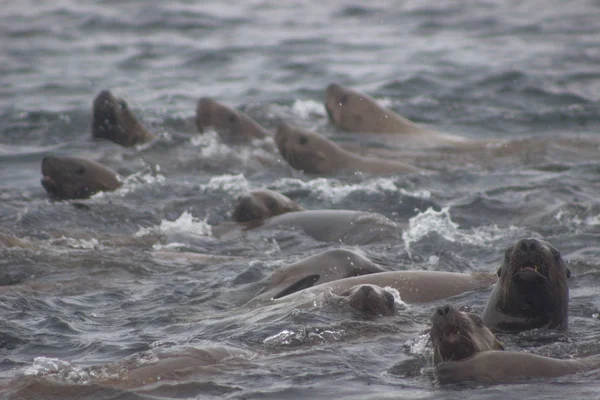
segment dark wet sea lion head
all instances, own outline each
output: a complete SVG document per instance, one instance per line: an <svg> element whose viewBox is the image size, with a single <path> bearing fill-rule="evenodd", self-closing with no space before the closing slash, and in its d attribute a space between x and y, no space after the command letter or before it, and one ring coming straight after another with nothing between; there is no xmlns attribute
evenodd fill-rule
<svg viewBox="0 0 600 400"><path fill-rule="evenodd" d="M334 83L326 87L325 96L325 108L329 118L332 123L342 129L353 132L369 132L377 124L368 119L374 118L379 116L381 108L371 97L351 89L345 88L338 84Z"/></svg>
<svg viewBox="0 0 600 400"><path fill-rule="evenodd" d="M344 157L340 148L328 139L316 133L297 127L287 124L281 124L278 128L275 137L275 141L280 153L288 163L294 168L309 173L320 174L335 173L342 164L341 158Z"/></svg>
<svg viewBox="0 0 600 400"><path fill-rule="evenodd" d="M57 200L86 198L101 191L107 191L114 190L121 186L121 182L116 172L94 161L78 157L58 156L48 156L43 158L41 165L42 178L41 183L50 197Z"/></svg>
<svg viewBox="0 0 600 400"><path fill-rule="evenodd" d="M503 265L497 270L501 292L498 307L505 313L535 320L539 320L544 324L548 323L549 328L566 327L568 316L568 289L567 280L570 276L570 271L566 266L559 250L545 241L533 238L520 240L506 250Z"/></svg>
<svg viewBox="0 0 600 400"><path fill-rule="evenodd" d="M391 293L378 286L369 284L360 284L352 287L342 294L341 296L346 296L349 305L354 308L362 312L372 315L381 315L386 316L395 315L397 308L394 297Z"/></svg>
<svg viewBox="0 0 600 400"><path fill-rule="evenodd" d="M125 100L116 97L108 90L103 90L95 97L92 107L92 124L91 128L93 137L107 139L126 147L147 142L153 139L153 136L142 127L136 116L130 108Z"/></svg>
<svg viewBox="0 0 600 400"><path fill-rule="evenodd" d="M263 220L273 216L295 211L301 211L305 209L281 193L266 189L258 189L242 194L237 198L234 210L232 214L232 220L239 222L244 222L258 220Z"/></svg>
<svg viewBox="0 0 600 400"><path fill-rule="evenodd" d="M246 144L255 139L263 139L268 135L267 131L249 116L221 103L207 97L203 97L198 101L195 120L198 131L203 133L209 128L214 128L225 143L230 144Z"/></svg>
<svg viewBox="0 0 600 400"><path fill-rule="evenodd" d="M443 361L459 361L470 357L474 355L478 352L489 350L503 350L503 345L496 339L494 335L483 323L480 317L474 314L458 310L451 305L446 305L436 309L431 319L432 325L430 332L430 336L433 347L434 357L434 363L437 364Z"/></svg>

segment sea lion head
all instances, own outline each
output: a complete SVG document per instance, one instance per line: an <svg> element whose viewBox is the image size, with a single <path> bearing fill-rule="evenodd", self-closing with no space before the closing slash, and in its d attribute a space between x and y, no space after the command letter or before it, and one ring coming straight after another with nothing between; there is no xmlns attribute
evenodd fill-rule
<svg viewBox="0 0 600 400"><path fill-rule="evenodd" d="M57 200L86 198L98 192L108 190L116 190L121 184L119 178L116 172L94 161L76 157L70 157L48 156L43 158L41 165L42 178L41 183L50 197Z"/></svg>
<svg viewBox="0 0 600 400"><path fill-rule="evenodd" d="M316 133L297 127L292 126L288 124L283 124L278 127L275 137L275 141L280 153L293 168L309 173L317 174L322 173L326 174L335 172L339 169L342 150L335 143Z"/></svg>
<svg viewBox="0 0 600 400"><path fill-rule="evenodd" d="M479 352L489 350L503 350L503 345L497 340L493 334L483 323L480 317L474 314L460 311L450 305L446 305L436 309L431 319L432 325L430 332L430 337L432 342L434 355L434 365L444 361L458 361L463 360L472 356Z"/></svg>
<svg viewBox="0 0 600 400"><path fill-rule="evenodd" d="M95 138L104 138L126 147L146 142L152 139L152 135L145 130L141 125L136 116L130 109L126 101L120 98L115 97L109 90L103 90L94 98L92 109L92 136Z"/></svg>
<svg viewBox="0 0 600 400"><path fill-rule="evenodd" d="M340 295L347 297L348 304L352 307L362 312L373 315L377 315L390 316L396 314L397 308L394 297L391 293L378 286L369 284L360 284L352 287Z"/></svg>
<svg viewBox="0 0 600 400"><path fill-rule="evenodd" d="M334 83L328 86L325 93L325 107L330 120L335 125L344 130L355 132L369 132L375 129L379 124L378 119L382 113L382 109L373 98L365 94L346 88Z"/></svg>
<svg viewBox="0 0 600 400"><path fill-rule="evenodd" d="M497 272L499 279L497 284L499 291L497 309L511 317L516 321L522 320L529 329L542 327L555 328L566 328L568 323L568 300L569 296L567 280L570 276L570 271L566 266L559 250L547 242L532 238L521 240L506 250L503 263ZM497 326L500 329L512 330L511 322Z"/></svg>
<svg viewBox="0 0 600 400"><path fill-rule="evenodd" d="M255 121L247 115L233 109L210 98L204 97L199 100L197 105L195 122L199 132L203 133L206 129L211 127L215 129L223 141L228 144L246 144L255 139L264 139L267 135L266 131Z"/></svg>
<svg viewBox="0 0 600 400"><path fill-rule="evenodd" d="M232 215L232 219L237 222L244 222L256 220L262 220L277 215L289 212L305 210L301 206L281 193L265 189L253 190L247 193L241 195L237 198L235 207Z"/></svg>

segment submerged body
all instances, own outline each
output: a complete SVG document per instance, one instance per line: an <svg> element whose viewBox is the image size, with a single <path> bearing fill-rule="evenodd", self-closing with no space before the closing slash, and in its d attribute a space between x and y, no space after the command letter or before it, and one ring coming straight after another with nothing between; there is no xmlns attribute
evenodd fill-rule
<svg viewBox="0 0 600 400"><path fill-rule="evenodd" d="M277 270L272 274L271 283L265 291L254 298L254 302L281 298L304 289L317 285L349 277L364 275L380 272L385 272L385 270L358 252L344 249L334 249L316 254Z"/></svg>
<svg viewBox="0 0 600 400"><path fill-rule="evenodd" d="M315 286L274 301L292 301L325 293L340 295L357 285L371 284L384 288L388 287L399 292L401 300L407 303L425 303L447 298L469 291L484 288L490 287L497 278L492 275L478 272L470 274L438 271L393 271L376 273L341 279Z"/></svg>

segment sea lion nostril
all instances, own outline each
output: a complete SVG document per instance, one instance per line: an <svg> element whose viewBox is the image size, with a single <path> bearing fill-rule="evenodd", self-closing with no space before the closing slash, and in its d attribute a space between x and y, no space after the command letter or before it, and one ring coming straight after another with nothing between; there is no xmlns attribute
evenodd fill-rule
<svg viewBox="0 0 600 400"><path fill-rule="evenodd" d="M529 246L531 252L534 252L537 248L537 243L534 241L532 241Z"/></svg>
<svg viewBox="0 0 600 400"><path fill-rule="evenodd" d="M449 313L450 309L449 305L445 305L443 308L443 312L445 316L446 315Z"/></svg>
<svg viewBox="0 0 600 400"><path fill-rule="evenodd" d="M523 252L527 252L528 250L527 244L523 241L522 243L521 241L520 248Z"/></svg>

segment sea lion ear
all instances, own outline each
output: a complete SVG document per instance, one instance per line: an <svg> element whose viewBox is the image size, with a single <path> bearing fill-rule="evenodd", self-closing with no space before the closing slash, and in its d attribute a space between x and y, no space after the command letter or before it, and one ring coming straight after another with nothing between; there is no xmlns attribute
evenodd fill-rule
<svg viewBox="0 0 600 400"><path fill-rule="evenodd" d="M571 272L569 268L566 268L566 273L567 279L571 277Z"/></svg>
<svg viewBox="0 0 600 400"><path fill-rule="evenodd" d="M500 278L501 277L502 267L502 266L498 268L496 272L498 277Z"/></svg>

